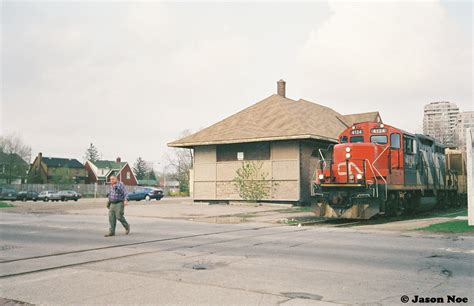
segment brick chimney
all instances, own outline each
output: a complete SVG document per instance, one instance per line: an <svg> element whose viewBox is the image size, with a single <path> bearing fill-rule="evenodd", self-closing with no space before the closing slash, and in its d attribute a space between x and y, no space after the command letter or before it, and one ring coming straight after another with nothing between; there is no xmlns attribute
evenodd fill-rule
<svg viewBox="0 0 474 306"><path fill-rule="evenodd" d="M116 160L117 163L120 163L121 162L121 158L119 157L117 157Z"/></svg>
<svg viewBox="0 0 474 306"><path fill-rule="evenodd" d="M281 80L277 81L277 94L283 97L286 97L286 83L283 79L279 79Z"/></svg>

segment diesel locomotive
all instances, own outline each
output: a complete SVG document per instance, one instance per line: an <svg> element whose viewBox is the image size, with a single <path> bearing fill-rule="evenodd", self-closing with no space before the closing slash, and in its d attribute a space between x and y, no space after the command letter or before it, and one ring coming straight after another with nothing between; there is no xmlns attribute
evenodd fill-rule
<svg viewBox="0 0 474 306"><path fill-rule="evenodd" d="M445 146L433 138L422 134L413 134L382 123L374 122L356 123L342 132L339 136L337 144L319 152L321 158L312 183L312 195L316 202L315 215L331 218L368 219L377 215L393 215L431 209L436 206L458 205L465 197L465 182L459 181L466 179L461 174L458 166L451 166L450 155L446 155ZM457 160L457 156L453 156L452 160ZM461 169L463 161L461 157Z"/></svg>

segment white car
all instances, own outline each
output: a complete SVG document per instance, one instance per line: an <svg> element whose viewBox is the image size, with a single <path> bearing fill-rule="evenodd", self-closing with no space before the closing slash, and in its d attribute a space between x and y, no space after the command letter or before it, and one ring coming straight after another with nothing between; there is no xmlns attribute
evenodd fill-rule
<svg viewBox="0 0 474 306"><path fill-rule="evenodd" d="M48 202L49 200L54 201L59 201L60 199L60 197L57 192L49 190L48 191L44 191L40 192L38 196L38 200L43 200L44 202Z"/></svg>

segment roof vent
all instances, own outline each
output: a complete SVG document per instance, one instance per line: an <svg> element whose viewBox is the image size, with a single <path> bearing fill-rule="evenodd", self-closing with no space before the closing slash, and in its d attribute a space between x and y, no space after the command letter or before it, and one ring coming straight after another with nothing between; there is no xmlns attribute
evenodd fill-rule
<svg viewBox="0 0 474 306"><path fill-rule="evenodd" d="M286 83L283 79L279 79L281 80L277 81L277 94L283 97L286 97Z"/></svg>

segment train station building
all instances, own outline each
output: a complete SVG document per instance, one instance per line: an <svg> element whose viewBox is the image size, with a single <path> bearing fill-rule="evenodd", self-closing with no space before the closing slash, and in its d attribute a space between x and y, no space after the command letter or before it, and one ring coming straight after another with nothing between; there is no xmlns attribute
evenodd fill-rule
<svg viewBox="0 0 474 306"><path fill-rule="evenodd" d="M225 202L241 200L237 189L233 182L237 171L241 166L243 161L256 160L262 163L262 171L267 174L269 195L263 201L291 203L306 203L310 201L311 181L320 158L319 149L326 149L329 145L337 143L338 134L356 122L373 121L382 122L379 112L343 115L328 107L302 99L294 100L286 97L286 83L282 79L276 83L278 92L229 117L196 133L167 144L171 147L194 149L193 168L190 175L190 190L194 201Z"/></svg>

